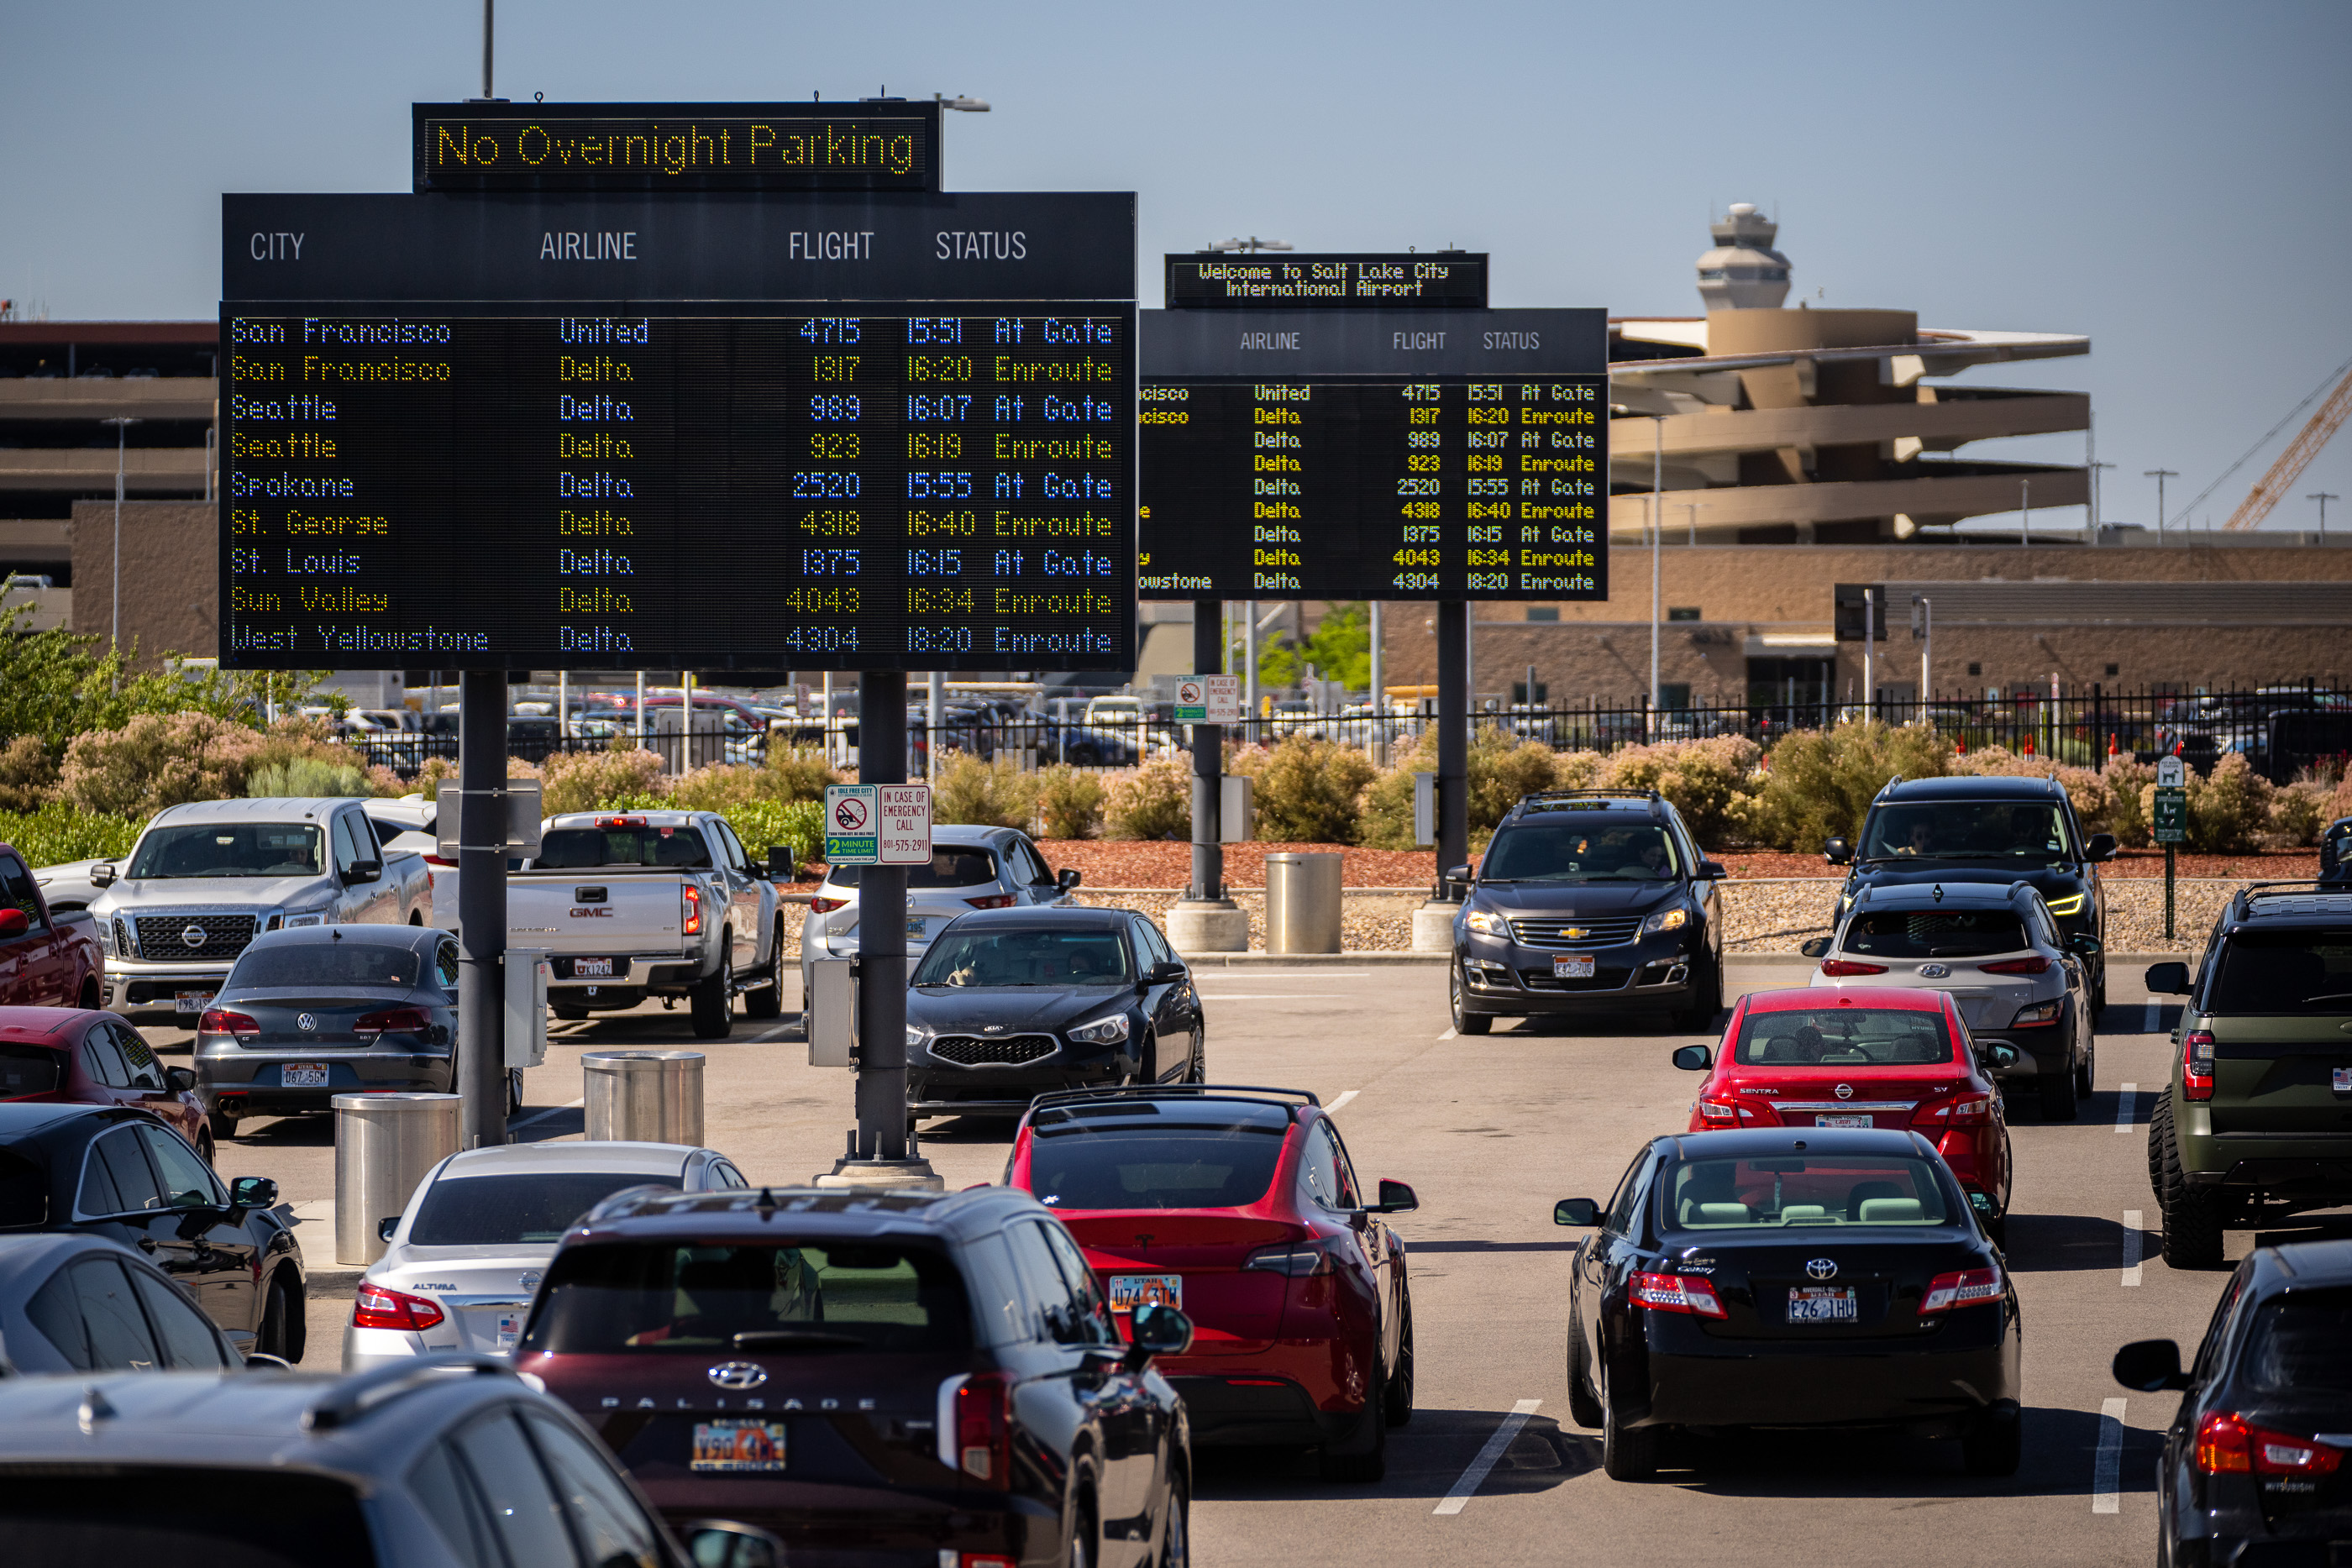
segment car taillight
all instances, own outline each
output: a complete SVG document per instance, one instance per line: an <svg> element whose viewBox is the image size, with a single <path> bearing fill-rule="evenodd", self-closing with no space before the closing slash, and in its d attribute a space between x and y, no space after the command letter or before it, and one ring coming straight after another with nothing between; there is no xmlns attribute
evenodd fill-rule
<svg viewBox="0 0 2352 1568"><path fill-rule="evenodd" d="M1881 974L1887 972L1885 966L1864 963L1843 959L1826 959L1820 964L1820 970L1823 975L1832 977L1845 977Z"/></svg>
<svg viewBox="0 0 2352 1568"><path fill-rule="evenodd" d="M431 1027L430 1017L422 1008L406 1007L381 1010L362 1016L353 1026L354 1033L364 1036L394 1033L422 1034Z"/></svg>
<svg viewBox="0 0 2352 1568"><path fill-rule="evenodd" d="M1276 1272L1293 1279L1331 1273L1335 1267L1328 1242L1307 1241L1258 1249L1247 1255L1244 1261L1244 1269Z"/></svg>
<svg viewBox="0 0 2352 1568"><path fill-rule="evenodd" d="M244 1014L230 1010L215 1009L204 1010L199 1022L199 1033L223 1033L234 1035L258 1034L260 1030L257 1021Z"/></svg>
<svg viewBox="0 0 2352 1568"><path fill-rule="evenodd" d="M819 895L811 897L810 909L816 914L827 914L846 906L849 901L845 898L838 898Z"/></svg>
<svg viewBox="0 0 2352 1568"><path fill-rule="evenodd" d="M2024 976L2041 975L2047 972L2051 966L2048 957L2037 955L2026 957L1978 965L1979 971L1990 974Z"/></svg>
<svg viewBox="0 0 2352 1568"><path fill-rule="evenodd" d="M2253 1426L2232 1412L2212 1412L2204 1417L2199 1427L2195 1448L2195 1467L2205 1474L2239 1473L2308 1477L2333 1473L2340 1468L2346 1450L2335 1446Z"/></svg>
<svg viewBox="0 0 2352 1568"><path fill-rule="evenodd" d="M596 818L593 825L600 829L642 829L646 824L646 819L641 816L616 815Z"/></svg>
<svg viewBox="0 0 2352 1568"><path fill-rule="evenodd" d="M702 929L701 893L698 887L689 884L681 887L681 934L689 936L699 935Z"/></svg>
<svg viewBox="0 0 2352 1568"><path fill-rule="evenodd" d="M1700 1277L1643 1271L1635 1274L1632 1293L1634 1303L1657 1312L1724 1319L1727 1315L1711 1282Z"/></svg>
<svg viewBox="0 0 2352 1568"><path fill-rule="evenodd" d="M2003 1293L2003 1281L1999 1268L1947 1272L1935 1277L1930 1282L1917 1312L1924 1316L2000 1300Z"/></svg>
<svg viewBox="0 0 2352 1568"><path fill-rule="evenodd" d="M2213 1033L2204 1030L2190 1030L2184 1035L2183 1056L2183 1096L2189 1101L2210 1101L2214 1093L2213 1063L2216 1041Z"/></svg>
<svg viewBox="0 0 2352 1568"><path fill-rule="evenodd" d="M977 909L995 909L1013 906L1017 899L1008 893L965 899L966 904Z"/></svg>
<svg viewBox="0 0 2352 1568"><path fill-rule="evenodd" d="M2062 1016L2063 1003L2055 999L2021 1007L2014 1015L2011 1028L2044 1027L2056 1024Z"/></svg>
<svg viewBox="0 0 2352 1568"><path fill-rule="evenodd" d="M959 1469L975 1479L1003 1488L1011 1479L1010 1388L1002 1374L981 1374L971 1376L957 1391L955 1401L955 1439Z"/></svg>
<svg viewBox="0 0 2352 1568"><path fill-rule="evenodd" d="M458 863L456 859L443 856L434 852L427 852L421 857L430 866L446 869L456 869Z"/></svg>
<svg viewBox="0 0 2352 1568"><path fill-rule="evenodd" d="M1969 1095L1958 1098L1922 1104L1914 1114L1914 1125L1938 1127L1979 1127L1990 1124L1993 1099L1987 1095Z"/></svg>
<svg viewBox="0 0 2352 1568"><path fill-rule="evenodd" d="M1699 1100L1696 1107L1701 1118L1709 1128L1736 1126L1745 1108L1733 1102Z"/></svg>
<svg viewBox="0 0 2352 1568"><path fill-rule="evenodd" d="M383 1286L362 1283L357 1291L352 1323L357 1328L420 1332L443 1322L444 1312L436 1301Z"/></svg>

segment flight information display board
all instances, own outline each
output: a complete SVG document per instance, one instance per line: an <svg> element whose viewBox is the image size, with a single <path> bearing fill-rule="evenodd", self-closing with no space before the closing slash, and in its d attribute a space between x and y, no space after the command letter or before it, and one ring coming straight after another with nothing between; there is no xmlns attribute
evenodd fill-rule
<svg viewBox="0 0 2352 1568"><path fill-rule="evenodd" d="M460 247L474 269L441 268L450 298L362 297L355 286L389 283L386 262L362 249L367 205L410 201L446 216L479 204L435 198L349 198L296 215L232 208L231 282L257 287L247 236L302 234L304 304L247 298L223 305L222 660L235 667L1126 669L1134 663L1134 308L1113 297L982 298L971 291L1009 266L941 255L982 205L1031 198L940 197L920 227L856 206L809 229L770 227L760 199L645 203L626 214L507 212L503 245ZM649 279L688 286L647 298L499 301L508 271L559 216L575 232L627 234ZM931 277L925 305L728 299L730 287L771 282L800 235L856 233L866 257L813 262L820 274L864 265L878 290ZM1093 287L1131 282L1132 270L1055 244L1048 218L1132 223L1126 198L1045 198L1015 232L1038 250L1037 277ZM547 271L614 281L610 271L559 266ZM523 279L543 292L571 277ZM668 214L704 207L689 228Z"/></svg>
<svg viewBox="0 0 2352 1568"><path fill-rule="evenodd" d="M1449 251L1430 253L1290 253L1238 255L1191 254L1165 256L1165 300L1170 308L1418 308L1485 309L1488 301L1488 256L1482 253Z"/></svg>
<svg viewBox="0 0 2352 1568"><path fill-rule="evenodd" d="M1451 313L1144 312L1141 327L1139 586L1144 598L1605 600L1608 594L1606 320L1600 310L1500 310Z"/></svg>

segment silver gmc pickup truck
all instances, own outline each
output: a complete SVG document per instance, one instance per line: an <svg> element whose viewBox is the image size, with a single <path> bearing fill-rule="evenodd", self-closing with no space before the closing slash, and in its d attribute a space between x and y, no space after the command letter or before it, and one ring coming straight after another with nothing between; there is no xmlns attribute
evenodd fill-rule
<svg viewBox="0 0 2352 1568"><path fill-rule="evenodd" d="M137 1022L194 1027L239 954L259 932L287 927L348 923L433 924L430 869L417 852L385 852L359 800L347 798L265 798L189 803L166 809L151 821L124 862L93 867L89 880L100 891L89 908L107 952L104 1007Z"/></svg>

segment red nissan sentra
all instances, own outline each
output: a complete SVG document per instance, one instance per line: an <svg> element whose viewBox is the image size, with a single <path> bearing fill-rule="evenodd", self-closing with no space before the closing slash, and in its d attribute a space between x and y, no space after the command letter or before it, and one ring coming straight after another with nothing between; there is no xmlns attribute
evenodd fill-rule
<svg viewBox="0 0 2352 1568"><path fill-rule="evenodd" d="M2009 1142L2000 1094L1987 1071L2011 1046L1976 1047L1948 992L1910 988L1844 989L1799 988L1752 993L1738 1003L1717 1049L1692 1045L1675 1051L1676 1066L1708 1072L1693 1109L1689 1131L1780 1126L1875 1127L1916 1131L1934 1144L1958 1178L1990 1235L2002 1242L2011 1186Z"/></svg>
<svg viewBox="0 0 2352 1568"><path fill-rule="evenodd" d="M1385 1430L1410 1419L1413 1391L1412 1327L1404 1250L1381 1217L1418 1207L1409 1186L1381 1180L1376 1203L1365 1200L1337 1129L1314 1095L1297 1091L1165 1084L1151 1088L1049 1093L1035 1099L1015 1134L1005 1185L1029 1191L1058 1216L1085 1251L1125 1335L1135 1306L1151 1301L1179 1307L1194 1324L1191 1351L1154 1363L1185 1399L1193 1445L1294 1445L1317 1448L1323 1476L1333 1480L1379 1480L1384 1472Z"/></svg>

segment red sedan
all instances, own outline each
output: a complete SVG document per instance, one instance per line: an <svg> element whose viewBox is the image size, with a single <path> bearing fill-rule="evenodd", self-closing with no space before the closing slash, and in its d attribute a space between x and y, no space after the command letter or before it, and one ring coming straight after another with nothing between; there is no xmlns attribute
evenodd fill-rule
<svg viewBox="0 0 2352 1568"><path fill-rule="evenodd" d="M1152 1301L1179 1307L1195 1325L1191 1351L1154 1362L1184 1397L1194 1445L1294 1445L1315 1448L1326 1479L1370 1481L1384 1475L1386 1427L1404 1425L1413 1406L1413 1339L1404 1251L1381 1217L1418 1207L1410 1186L1381 1180L1378 1202L1367 1204L1335 1125L1313 1094L1295 1091L1165 1085L1040 1095L1024 1116L1014 1139L1006 1184L1030 1192L1057 1214L1084 1250L1125 1334L1134 1307Z"/></svg>
<svg viewBox="0 0 2352 1568"><path fill-rule="evenodd" d="M1737 1005L1717 1049L1692 1045L1675 1051L1676 1066L1709 1073L1693 1108L1689 1131L1781 1126L1874 1127L1916 1130L1937 1147L1995 1241L2002 1241L2011 1189L2010 1145L2000 1095L1980 1056L1949 993L1912 988L1795 989L1751 993ZM1995 1044L1983 1050L1995 1057L2013 1048Z"/></svg>
<svg viewBox="0 0 2352 1568"><path fill-rule="evenodd" d="M210 1164L215 1148L189 1069L163 1065L137 1030L117 1015L105 1010L39 1007L0 1007L0 1100L131 1106L149 1111L179 1131Z"/></svg>

